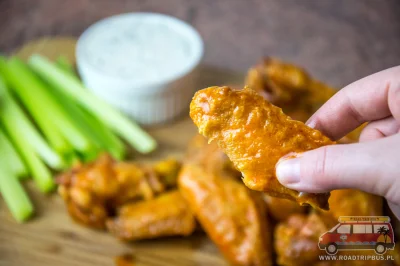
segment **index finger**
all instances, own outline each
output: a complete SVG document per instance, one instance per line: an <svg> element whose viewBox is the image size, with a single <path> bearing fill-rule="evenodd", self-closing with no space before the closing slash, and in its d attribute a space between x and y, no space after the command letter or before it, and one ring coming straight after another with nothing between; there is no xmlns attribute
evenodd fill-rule
<svg viewBox="0 0 400 266"><path fill-rule="evenodd" d="M307 122L308 125L321 131L330 138L335 140L339 139L358 127L364 122L378 120L392 115L398 121L400 121L400 65L366 77L351 84L345 87L337 93L322 106Z"/></svg>

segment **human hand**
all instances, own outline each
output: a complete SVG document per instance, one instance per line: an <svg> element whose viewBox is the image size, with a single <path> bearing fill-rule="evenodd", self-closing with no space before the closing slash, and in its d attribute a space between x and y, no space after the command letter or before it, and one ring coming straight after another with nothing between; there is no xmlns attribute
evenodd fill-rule
<svg viewBox="0 0 400 266"><path fill-rule="evenodd" d="M324 192L336 189L347 188L353 188L383 196L387 199L392 210L399 219L400 217L400 136L399 132L400 126L400 66L382 71L350 84L338 92L326 103L308 120L307 125L321 131L332 139L337 140L350 132L365 122L369 122L360 135L360 143L327 146L299 154L298 158L288 159L281 158L276 167L276 174L280 183L289 188L306 192Z"/></svg>

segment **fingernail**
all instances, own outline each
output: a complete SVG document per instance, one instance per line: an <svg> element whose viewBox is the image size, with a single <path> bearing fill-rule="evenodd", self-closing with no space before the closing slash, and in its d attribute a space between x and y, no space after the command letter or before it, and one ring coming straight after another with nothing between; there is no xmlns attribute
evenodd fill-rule
<svg viewBox="0 0 400 266"><path fill-rule="evenodd" d="M279 161L276 167L276 175L278 179L279 182L284 185L290 185L288 184L298 183L300 180L300 160L299 158L296 158L292 159L286 159Z"/></svg>
<svg viewBox="0 0 400 266"><path fill-rule="evenodd" d="M305 123L308 127L315 128L316 126L316 121L314 120L310 120Z"/></svg>

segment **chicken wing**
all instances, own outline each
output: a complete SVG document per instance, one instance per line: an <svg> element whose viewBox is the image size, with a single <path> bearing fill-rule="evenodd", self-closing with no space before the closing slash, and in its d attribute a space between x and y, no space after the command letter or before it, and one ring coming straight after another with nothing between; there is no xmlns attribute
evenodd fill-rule
<svg viewBox="0 0 400 266"><path fill-rule="evenodd" d="M329 193L317 194L304 193L289 189L281 185L275 177L275 166L280 158L291 153L298 153L335 143L318 131L308 127L301 122L293 120L284 114L281 109L269 103L258 94L249 88L239 91L234 91L227 87L210 87L196 93L190 105L190 115L200 132L211 141L216 140L217 144L228 156L234 164L236 168L242 172L244 183L251 189L265 192L273 196L294 200L301 204L305 204L324 209L329 209L328 201Z"/></svg>
<svg viewBox="0 0 400 266"><path fill-rule="evenodd" d="M184 164L183 168L178 179L178 186L184 197L188 201L191 208L202 227L216 244L224 255L232 264L237 265L255 266L256 265L272 265L270 237L270 233L265 206L262 201L261 194L248 189L241 183L231 178L219 176L212 172L208 172L203 168L195 164Z"/></svg>
<svg viewBox="0 0 400 266"><path fill-rule="evenodd" d="M335 94L336 90L316 80L312 79L310 75L304 70L297 66L283 62L279 60L270 58L266 58L259 64L249 70L246 79L246 84L250 87L258 92L272 103L283 109L285 113L294 119L299 120L304 122L324 103Z"/></svg>
<svg viewBox="0 0 400 266"><path fill-rule="evenodd" d="M151 199L165 190L165 175L158 175L155 170L151 166L132 163L120 162L116 162L107 155L103 155L96 161L92 163L84 165L79 165L58 177L59 189L59 193L63 198L67 206L68 212L76 221L89 227L100 229L104 229L106 219L115 212L117 207L129 201L145 199L146 200ZM169 167L170 171L177 174L175 167Z"/></svg>
<svg viewBox="0 0 400 266"><path fill-rule="evenodd" d="M370 194L362 191L351 189L343 189L341 190L335 190L331 191L331 195L329 201L330 209L328 212L324 212L321 214L330 216L334 221L338 221L340 216L379 216L383 215L383 201L382 197L375 195Z"/></svg>
<svg viewBox="0 0 400 266"><path fill-rule="evenodd" d="M181 163L176 160L172 158L168 158L159 162L154 165L154 170L157 176L161 178L162 182L167 188L170 187L176 187L177 178L179 171L181 167Z"/></svg>
<svg viewBox="0 0 400 266"><path fill-rule="evenodd" d="M310 215L296 214L289 217L286 222L279 223L274 232L274 244L277 255L277 264L286 266L293 265L299 266L306 265L314 265L318 260L318 255L324 255L325 251L319 250L318 245L319 237L333 226L336 224L332 220L322 217L315 213L308 214Z"/></svg>
<svg viewBox="0 0 400 266"><path fill-rule="evenodd" d="M305 206L299 206L296 202L286 199L274 197L264 194L263 198L267 206L268 212L269 215L276 221L284 221L289 217L294 214L298 213L299 214L304 213L309 209Z"/></svg>
<svg viewBox="0 0 400 266"><path fill-rule="evenodd" d="M188 205L179 191L166 192L151 200L135 203L125 204L120 208L117 217L107 220L107 229L115 236L123 240L130 240L149 239L167 236L175 236L179 235L186 236L190 235L196 228L196 222L194 216L190 210Z"/></svg>
<svg viewBox="0 0 400 266"><path fill-rule="evenodd" d="M186 154L185 158L186 163L193 163L203 168L207 172L214 173L220 176L237 179L238 181L241 177L241 174L234 166L225 153L222 152L222 151L215 142L211 143L207 143L207 139L203 136L199 134L194 137L189 144Z"/></svg>

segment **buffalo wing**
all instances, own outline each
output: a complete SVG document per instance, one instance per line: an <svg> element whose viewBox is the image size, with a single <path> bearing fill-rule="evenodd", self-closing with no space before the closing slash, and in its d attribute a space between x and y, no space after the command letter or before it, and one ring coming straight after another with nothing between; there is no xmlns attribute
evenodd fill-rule
<svg viewBox="0 0 400 266"><path fill-rule="evenodd" d="M101 229L105 228L105 222L108 217L114 214L115 210L124 203L137 200L148 200L165 191L167 182L165 178L171 179L176 178L178 164L173 164L169 163L169 168L164 166L162 175L158 174L152 166L140 164L121 162L116 162L107 155L103 155L95 162L84 165L79 165L68 172L64 173L58 178L59 188L59 192L66 204L69 214L78 222L91 227Z"/></svg>
<svg viewBox="0 0 400 266"><path fill-rule="evenodd" d="M249 70L246 79L246 84L258 92L275 105L282 108L284 112L294 119L305 122L319 107L335 94L336 90L323 83L313 79L306 71L299 67L292 64L286 63L276 59L266 58L259 64Z"/></svg>
<svg viewBox="0 0 400 266"><path fill-rule="evenodd" d="M237 169L241 171L244 183L251 189L266 192L272 196L286 198L305 204L324 209L328 209L328 203L329 193L317 194L304 193L289 189L281 185L275 177L275 166L280 158L291 153L298 153L334 143L320 132L307 126L301 122L293 120L283 113L281 109L271 104L250 88L238 91L234 91L227 87L210 87L196 93L191 103L190 114L200 133L207 137L211 141L215 140L220 148L228 155Z"/></svg>
<svg viewBox="0 0 400 266"><path fill-rule="evenodd" d="M191 234L196 229L196 221L186 202L178 190L164 193L153 199L136 203L125 204L119 209L116 217L108 220L107 225L108 230L115 236L123 240L130 240L149 239L167 236L174 236L179 235L186 236Z"/></svg>
<svg viewBox="0 0 400 266"><path fill-rule="evenodd" d="M270 238L270 234L265 207L260 194L249 190L242 184L234 179L222 177L207 171L195 164L185 164L178 179L178 184L181 191L202 227L216 244L227 259L234 265L272 265Z"/></svg>

